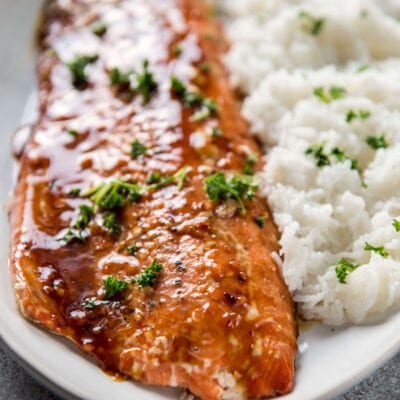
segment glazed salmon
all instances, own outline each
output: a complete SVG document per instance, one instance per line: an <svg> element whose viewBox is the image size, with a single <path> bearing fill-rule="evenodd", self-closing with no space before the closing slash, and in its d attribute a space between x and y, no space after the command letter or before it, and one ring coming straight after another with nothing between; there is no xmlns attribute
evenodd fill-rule
<svg viewBox="0 0 400 400"><path fill-rule="evenodd" d="M260 150L240 114L221 59L227 47L220 25L207 3L197 0L55 0L48 5L41 34L41 48L38 60L39 118L26 145L19 151L20 169L11 210L12 245L10 259L17 301L24 316L54 333L68 337L108 372L130 377L145 384L183 387L204 400L261 398L286 393L292 390L296 347L296 326L292 301L277 266L278 234L265 203L258 195L255 171L261 167Z"/></svg>

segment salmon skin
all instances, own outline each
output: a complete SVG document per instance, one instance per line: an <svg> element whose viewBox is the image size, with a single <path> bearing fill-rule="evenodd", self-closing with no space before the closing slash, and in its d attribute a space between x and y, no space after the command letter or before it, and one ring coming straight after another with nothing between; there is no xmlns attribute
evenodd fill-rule
<svg viewBox="0 0 400 400"><path fill-rule="evenodd" d="M292 388L296 347L296 327L292 301L273 256L279 251L277 233L264 199L259 197L253 172L261 167L260 150L240 114L221 59L227 47L220 25L207 3L197 0L56 0L48 4L41 34L41 50L38 58L39 118L27 143L19 155L20 169L10 214L12 233L10 261L17 301L24 316L54 333L68 337L93 358L105 371L131 378L145 384L182 387L205 400L230 399L259 399L289 392Z"/></svg>

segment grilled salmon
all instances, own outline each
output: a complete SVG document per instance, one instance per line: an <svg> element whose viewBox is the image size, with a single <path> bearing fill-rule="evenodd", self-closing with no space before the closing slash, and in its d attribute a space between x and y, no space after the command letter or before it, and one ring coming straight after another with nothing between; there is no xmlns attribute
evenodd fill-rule
<svg viewBox="0 0 400 400"><path fill-rule="evenodd" d="M132 378L145 384L183 387L204 400L261 398L289 392L293 385L296 333L293 304L274 256L279 251L277 231L264 200L257 193L256 171L263 165L259 148L238 110L237 101L221 59L227 47L220 24L208 4L199 0L53 0L47 5L41 34L38 64L39 117L26 144L18 155L20 168L10 215L12 234L10 261L17 301L24 316L52 332L69 338L93 358L105 371Z"/></svg>

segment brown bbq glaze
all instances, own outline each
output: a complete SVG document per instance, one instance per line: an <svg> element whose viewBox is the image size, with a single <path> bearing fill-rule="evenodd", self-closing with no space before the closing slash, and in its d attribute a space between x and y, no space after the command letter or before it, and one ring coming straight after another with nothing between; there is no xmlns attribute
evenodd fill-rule
<svg viewBox="0 0 400 400"><path fill-rule="evenodd" d="M272 255L278 249L277 232L263 199L246 200L247 214L241 215L232 201L222 204L210 200L204 189L204 178L216 171L242 171L248 154L260 152L239 112L221 58L226 46L220 26L204 1L195 0L126 0L116 1L58 0L49 3L43 27L38 67L40 116L27 145L20 150L20 171L11 211L12 245L10 258L17 300L24 316L52 331L70 338L84 351L92 355L105 370L125 375L147 384L184 387L205 400L225 398L260 398L288 392L292 389L296 346L296 327L291 299ZM145 193L139 200L118 209L117 217L120 233L113 236L103 227L98 209L87 227L87 240L60 241L77 218L80 204L91 204L90 199L70 194L71 189L78 188L83 192L103 182L118 178L143 185L151 171L171 176L184 166L188 167L187 181L181 189L174 182ZM139 93L124 96L124 87L110 87L109 73L113 69L141 71L144 60L148 60L149 68L158 86L146 104ZM184 106L180 97L171 91L171 76L176 76L189 87L217 101L219 112L198 122L193 121L194 109ZM108 300L104 299L104 278L112 276L129 282L155 259L164 266L152 286L143 288L135 284ZM81 55L98 57L84 68L87 79L84 86L74 87L68 64ZM137 139L148 148L144 155L131 157L131 143ZM140 248L134 255L127 254L126 247L135 244ZM94 24L101 22L107 28L94 34ZM260 227L253 220L260 216L266 217L264 226ZM87 307L88 300L97 300L96 306Z"/></svg>

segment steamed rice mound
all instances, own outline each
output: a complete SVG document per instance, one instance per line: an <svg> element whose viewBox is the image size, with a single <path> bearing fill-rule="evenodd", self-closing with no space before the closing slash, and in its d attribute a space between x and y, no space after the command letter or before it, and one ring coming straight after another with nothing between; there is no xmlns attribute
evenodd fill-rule
<svg viewBox="0 0 400 400"><path fill-rule="evenodd" d="M248 95L243 106L243 113L267 148L267 165L260 177L262 192L267 198L281 233L281 251L283 275L304 318L321 320L326 324L362 323L400 308L400 234L393 225L393 220L400 220L400 23L395 17L400 17L400 4L394 1L345 0L338 5L337 0L269 0L245 0L237 1L219 0L218 4L227 16L228 29L233 45L226 59L234 82ZM339 281L335 267L342 258L358 268L348 272L345 284ZM315 34L304 28L303 13L323 20L322 28ZM321 146L329 161L324 165L318 165L318 160L309 149ZM384 138L385 146L371 146L369 137ZM331 88L344 89L337 98L330 98ZM384 251L364 250L367 243ZM334 156L335 149L340 149L342 156ZM315 94L317 88L325 97ZM362 119L359 111L367 112Z"/></svg>

